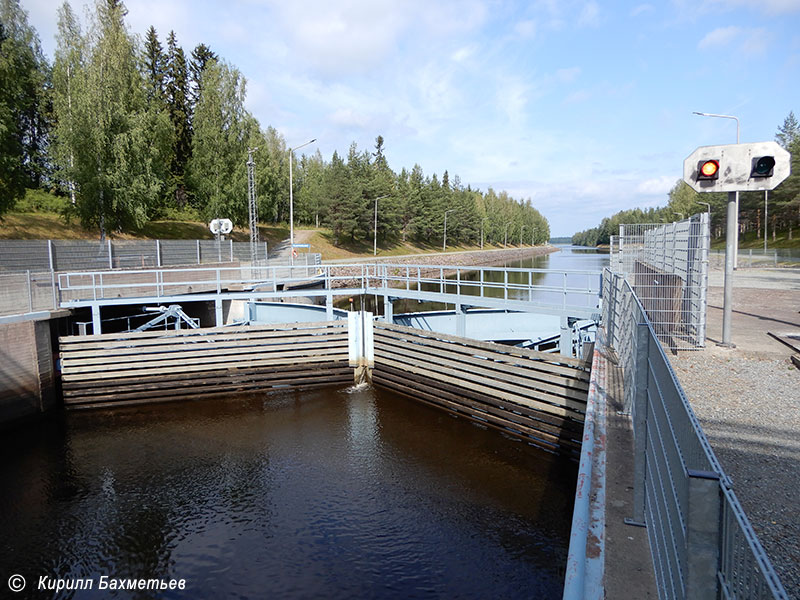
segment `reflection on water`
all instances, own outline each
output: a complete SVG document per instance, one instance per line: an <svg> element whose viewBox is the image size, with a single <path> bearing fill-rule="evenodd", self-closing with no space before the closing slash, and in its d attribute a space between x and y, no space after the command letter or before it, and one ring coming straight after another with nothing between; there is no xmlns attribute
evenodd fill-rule
<svg viewBox="0 0 800 600"><path fill-rule="evenodd" d="M510 299L534 300L544 304L560 306L565 298L559 290L565 288L587 289L590 285L593 290L598 290L600 277L577 273L565 275L554 271L586 271L601 272L609 263L609 254L592 248L558 245L556 252L512 261L506 261L494 266L516 269L550 269L554 273L508 272L507 279L509 283L528 286L530 284L554 289L556 291L538 290L529 296L521 291L510 290ZM434 302L421 302L401 299L394 302L393 308L394 314L452 309L452 305ZM571 306L594 307L597 303L597 297L580 294L567 294L567 304ZM503 283L506 276L498 272L483 271L484 281ZM481 277L480 270L460 274L462 281L479 281ZM476 295L481 294L478 287L461 286L461 294ZM483 293L487 296L503 297L505 290L486 288ZM376 299L367 297L365 305L369 311L376 312ZM436 285L422 286L425 291L439 291ZM446 287L446 292L456 293L456 285ZM382 314L381 302L378 298L377 314Z"/></svg>
<svg viewBox="0 0 800 600"><path fill-rule="evenodd" d="M358 388L256 395L232 399L71 414L47 423L5 433L0 440L0 562L3 578L18 572L32 583L40 577L98 577L186 578L187 590L163 593L168 598L276 597L377 598L453 597L476 598L514 597L541 598L560 596L576 475L574 464L387 392ZM125 591L118 598L149 597L141 592ZM75 598L104 596L96 591L76 593Z"/></svg>

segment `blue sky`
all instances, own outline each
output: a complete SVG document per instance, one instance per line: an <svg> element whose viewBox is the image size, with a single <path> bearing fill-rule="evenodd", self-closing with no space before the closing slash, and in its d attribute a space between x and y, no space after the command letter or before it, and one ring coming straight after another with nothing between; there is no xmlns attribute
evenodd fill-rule
<svg viewBox="0 0 800 600"><path fill-rule="evenodd" d="M353 140L362 149L373 148L376 136L383 135L389 164L396 171L419 163L427 176L447 170L478 189L506 190L517 199L529 198L549 221L553 235L571 235L622 209L666 204L668 191L681 176L683 159L698 146L736 142L734 121L694 116L691 111L732 114L741 120L741 142L770 141L790 110L800 117L800 0L676 0L650 3L553 0L510 2L486 0L227 0L127 0L130 30L143 36L152 23L163 40L172 28L187 53L201 41L242 71L248 81L247 106L264 127L273 125L293 147L315 137L319 141L303 151L319 149L327 160L335 149L344 154ZM57 3L50 0L21 0L48 56L53 54ZM84 2L75 1L72 8L82 15Z"/></svg>

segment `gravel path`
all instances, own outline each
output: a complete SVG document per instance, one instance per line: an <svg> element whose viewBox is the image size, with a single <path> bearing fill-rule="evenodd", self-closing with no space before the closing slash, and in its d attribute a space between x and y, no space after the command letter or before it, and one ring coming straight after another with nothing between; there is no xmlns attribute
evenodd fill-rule
<svg viewBox="0 0 800 600"><path fill-rule="evenodd" d="M787 330L800 331L800 293L796 286L798 272L787 273L782 284L773 273L741 275L734 293L733 339L737 348L731 349L718 347L712 340L702 352L684 352L669 358L723 467L733 482L734 489L759 538L791 598L800 600L800 501L797 494L800 489L800 371L788 360L792 350L767 336L766 331ZM721 288L709 287L709 340L719 339L721 328ZM774 291L766 292L760 287L768 276L769 284L763 287Z"/></svg>

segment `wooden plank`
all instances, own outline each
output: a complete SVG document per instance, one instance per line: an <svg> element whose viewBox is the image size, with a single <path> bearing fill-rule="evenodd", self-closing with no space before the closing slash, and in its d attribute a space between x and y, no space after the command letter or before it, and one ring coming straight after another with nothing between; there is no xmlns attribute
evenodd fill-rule
<svg viewBox="0 0 800 600"><path fill-rule="evenodd" d="M199 401L216 398L224 399L232 396L231 392L220 392L200 396L194 395L188 395L184 397L173 397L156 399L134 400L122 403L114 402L91 404L78 404L66 406L67 410L80 410L110 408L148 404L158 402L185 401ZM294 391L298 391L317 388L328 387L329 383L309 383L301 386L286 388L278 388L281 390ZM279 390L273 389L268 391L274 392Z"/></svg>
<svg viewBox="0 0 800 600"><path fill-rule="evenodd" d="M276 334L268 333L238 334L234 336L226 336L222 335L199 337L189 339L168 337L156 339L140 340L132 340L116 343L109 342L105 343L88 342L84 344L73 344L60 349L63 356L102 356L106 353L115 352L125 353L137 349L143 352L160 352L165 347L194 349L255 344L276 344L329 339L346 339L348 332L339 330L332 330L319 333L311 333L299 334L295 332L283 332Z"/></svg>
<svg viewBox="0 0 800 600"><path fill-rule="evenodd" d="M426 382L402 377L387 371L375 372L373 381L380 385L393 388L402 387L415 393L424 393L436 396L458 405L462 405L474 410L479 414L485 413L529 428L544 432L570 444L580 447L582 435L582 427L577 427L573 429L562 427L515 412L504 407L483 403L458 394L448 392L441 388L433 388Z"/></svg>
<svg viewBox="0 0 800 600"><path fill-rule="evenodd" d="M214 364L205 364L185 365L177 367L164 368L134 369L117 372L106 371L98 374L96 370L83 373L62 373L62 381L75 381L89 379L107 379L125 377L137 377L143 375L156 375L162 373L197 373L214 369L219 363ZM347 350L337 350L325 356L305 357L290 357L265 360L250 360L243 366L230 365L228 369L233 370L267 366L291 365L301 363L316 363L320 364L348 359Z"/></svg>
<svg viewBox="0 0 800 600"><path fill-rule="evenodd" d="M382 351L409 356L422 360L428 360L463 371L468 374L479 373L487 376L502 377L502 380L575 399L585 402L588 391L588 386L584 387L581 382L554 375L552 380L546 378L539 372L517 367L511 367L474 358L457 355L452 359L448 355L436 350L425 352L425 347L407 344L390 345L376 339L375 346L375 352L376 360L384 356Z"/></svg>
<svg viewBox="0 0 800 600"><path fill-rule="evenodd" d="M489 388L484 386L472 385L470 389L511 402L515 402L529 407L556 415L566 417L574 415L576 411L568 409L563 405L553 403L549 403L545 400L541 400L525 397L521 397L515 394L508 393L502 390ZM413 366L397 361L390 361L384 360L382 364L387 364L412 373L429 377L433 381L449 383L455 385L465 385L463 379L450 376L432 370L426 367Z"/></svg>
<svg viewBox="0 0 800 600"><path fill-rule="evenodd" d="M252 373L236 376L220 376L216 377L174 381L164 383L156 382L123 386L116 386L112 385L87 387L83 386L69 388L64 390L64 399L83 397L96 397L112 395L122 397L127 397L136 394L142 395L171 390L178 390L192 388L201 388L220 385L247 386L271 386L279 384L289 384L310 378L327 378L331 380L337 380L343 377L352 380L353 375L352 369L348 368L296 371L284 374L276 373L263 374L257 373Z"/></svg>
<svg viewBox="0 0 800 600"><path fill-rule="evenodd" d="M190 385L192 381L214 381L220 378L226 378L234 376L241 377L247 376L256 377L283 374L303 373L310 369L336 371L347 371L352 377L352 370L347 361L339 362L323 363L316 365L285 365L273 368L262 368L232 373L229 369L222 369L203 372L202 378L187 378L184 373L162 374L152 376L135 378L136 383L127 380L117 386L111 385L108 380L96 380L68 381L62 382L62 387L65 393L74 390L98 388L125 390L149 389L152 384L168 383L181 384L186 383Z"/></svg>
<svg viewBox="0 0 800 600"><path fill-rule="evenodd" d="M335 374L325 373L307 373L305 377L283 378L277 378L272 380L244 382L240 381L222 380L202 385L193 385L181 387L154 387L148 390L128 393L122 393L116 392L104 394L79 395L65 396L64 401L65 405L105 402L126 402L133 399L159 399L180 395L185 396L195 394L200 396L210 393L219 393L224 391L230 394L235 394L241 392L293 387L311 382L319 382L329 385L351 382L353 377L352 372Z"/></svg>
<svg viewBox="0 0 800 600"><path fill-rule="evenodd" d="M526 435L516 428L509 428L504 425L482 419L468 412L459 410L441 401L434 396L423 392L416 392L410 393L401 389L393 389L397 393L418 402L422 402L440 410L445 410L450 413L487 428L491 428L525 441L541 448L569 456L577 460L580 452L576 449L571 450L568 445L561 446L552 436L548 436L539 432L531 432Z"/></svg>
<svg viewBox="0 0 800 600"><path fill-rule="evenodd" d="M67 355L62 357L62 369L71 370L82 366L111 364L118 365L136 363L144 364L149 363L181 361L190 363L199 358L208 358L216 356L227 357L239 356L245 359L256 354L266 356L277 353L317 353L325 349L336 348L343 349L343 340L327 339L304 343L237 346L223 348L193 349L169 347L160 352L143 353L139 352L126 353L118 355L110 353L103 356L95 356L78 358Z"/></svg>
<svg viewBox="0 0 800 600"><path fill-rule="evenodd" d="M461 373L426 361L420 361L406 357L401 361L390 359L383 357L381 362L393 366L415 373L427 376L434 380L445 381L452 383L465 382L460 385L494 396L526 404L534 403L535 407L546 410L540 406L545 404L553 409L565 408L581 414L585 412L586 402L563 397L545 392L521 387L514 384L473 374L467 383ZM560 411L554 414L561 414Z"/></svg>
<svg viewBox="0 0 800 600"><path fill-rule="evenodd" d="M342 341L347 340L347 332L331 332L320 335L288 336L271 336L243 337L231 340L224 338L207 338L190 342L183 340L162 339L156 345L153 340L144 340L145 344L134 344L130 343L104 348L84 348L75 344L61 353L63 358L85 358L111 356L121 356L126 354L137 353L145 354L172 351L184 351L242 347L253 346L275 346L292 344L315 343L332 340Z"/></svg>
<svg viewBox="0 0 800 600"><path fill-rule="evenodd" d="M132 339L142 339L154 337L195 337L208 335L212 336L219 333L226 334L257 332L306 330L347 329L347 321L338 321L259 325L241 326L235 329L230 326L211 327L196 329L168 330L111 333L83 336L65 336L59 338L59 344L66 345L76 343L82 344L91 342L120 341Z"/></svg>
<svg viewBox="0 0 800 600"><path fill-rule="evenodd" d="M476 403L481 406L497 406L507 411L519 413L527 417L547 424L559 429L569 429L572 437L581 437L583 430L583 415L576 413L568 417L564 417L541 411L535 408L523 405L518 402L511 402L495 397L486 395L462 385L455 385L439 381L433 382L427 377L409 373L409 372L382 364L373 371L373 377L388 377L399 382L411 382L423 389L432 390L434 382L436 391L442 391L450 394L455 398L462 398Z"/></svg>
<svg viewBox="0 0 800 600"><path fill-rule="evenodd" d="M230 352L200 353L186 353L190 356L185 356L181 353L170 353L155 357L147 355L138 361L133 357L123 357L118 361L110 359L101 360L95 359L84 359L62 362L62 373L67 374L90 372L102 367L114 371L142 368L161 365L166 367L178 364L183 365L216 364L223 366L246 366L252 360L257 358L253 349L247 348L240 353ZM264 359L277 357L286 358L292 357L325 356L332 354L343 354L347 351L339 344L333 344L329 346L313 346L290 349L286 348L276 352L262 352Z"/></svg>
<svg viewBox="0 0 800 600"><path fill-rule="evenodd" d="M591 366L591 361L567 357L557 354L546 353L534 350L475 340L468 340L468 344L473 347L499 353L542 361L549 363L566 365L581 369L588 370ZM461 344L465 344L465 338L437 332L430 332L409 327L386 323L382 321L375 321L375 329L397 332L416 337L437 341L443 340Z"/></svg>
<svg viewBox="0 0 800 600"><path fill-rule="evenodd" d="M463 340L459 343L453 343L443 342L431 337L407 335L402 332L375 330L375 339L379 339L384 335L398 339L410 344L416 344L429 346L473 356L477 355L484 356L490 360L513 365L520 364L531 365L532 368L588 381L589 377L588 370L574 366L566 366L544 361L540 359L526 356L517 356L513 353L507 353L497 348L485 348L491 344L477 342L475 346ZM538 354L551 357L556 355L536 352ZM500 346L496 344L492 346Z"/></svg>

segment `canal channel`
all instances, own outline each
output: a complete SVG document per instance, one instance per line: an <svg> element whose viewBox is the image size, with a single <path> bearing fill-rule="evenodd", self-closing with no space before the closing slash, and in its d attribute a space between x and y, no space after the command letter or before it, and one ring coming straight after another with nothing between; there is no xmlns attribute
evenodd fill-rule
<svg viewBox="0 0 800 600"><path fill-rule="evenodd" d="M340 387L309 391L279 391L232 398L51 415L49 419L3 432L0 440L0 564L5 574L20 574L28 581L27 597L103 598L108 594L97 589L100 577L185 580L185 589L160 593L164 598L435 598L540 598L561 597L577 468L571 461L384 390L367 387ZM593 269L606 257L571 250L535 259L535 267ZM53 581L94 580L94 589L74 592L33 591L43 575ZM118 590L116 598L146 598L152 593Z"/></svg>

